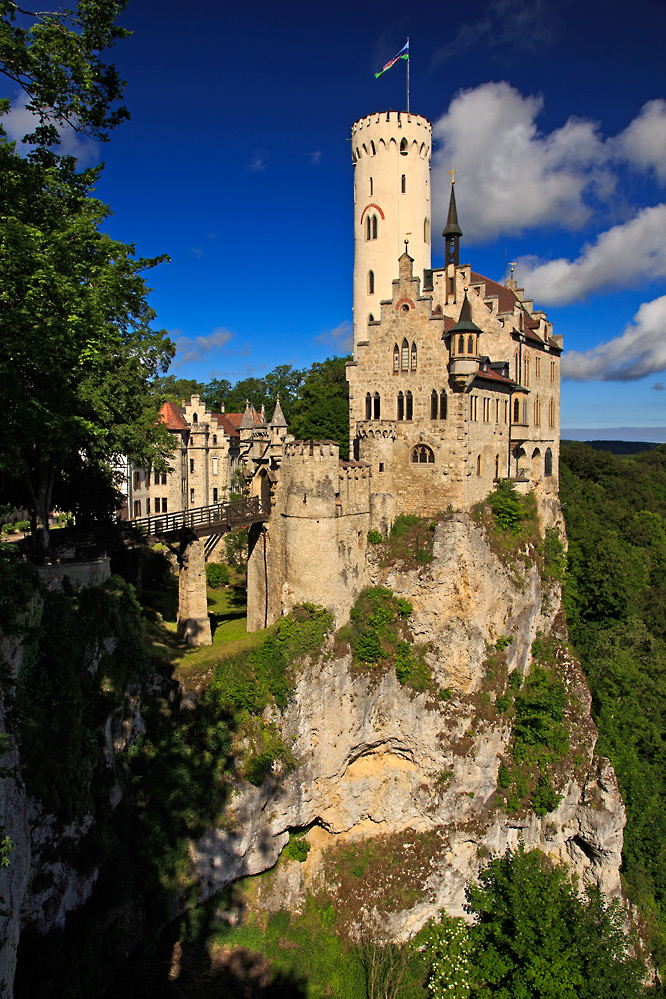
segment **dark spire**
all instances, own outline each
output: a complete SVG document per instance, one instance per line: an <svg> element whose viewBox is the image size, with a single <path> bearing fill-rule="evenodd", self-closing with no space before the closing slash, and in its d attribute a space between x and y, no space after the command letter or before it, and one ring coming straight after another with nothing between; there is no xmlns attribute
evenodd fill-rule
<svg viewBox="0 0 666 999"><path fill-rule="evenodd" d="M454 183L453 178L452 181L449 209L447 219L447 223L443 231L443 235L446 240L446 254L445 265L447 266L452 263L457 267L459 264L459 242L462 232L458 222Z"/></svg>
<svg viewBox="0 0 666 999"><path fill-rule="evenodd" d="M458 322L451 328L450 333L472 333L479 334L483 331L472 321L471 308L467 295L467 289L465 289L465 295Z"/></svg>

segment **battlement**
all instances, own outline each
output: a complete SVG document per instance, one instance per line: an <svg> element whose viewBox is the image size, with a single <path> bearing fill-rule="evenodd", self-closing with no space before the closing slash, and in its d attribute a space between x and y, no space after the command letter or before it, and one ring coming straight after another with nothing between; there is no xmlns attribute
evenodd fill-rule
<svg viewBox="0 0 666 999"><path fill-rule="evenodd" d="M370 465L366 462L346 461L341 460L339 464L339 477L341 481L346 479L351 480L365 479L370 478L372 474Z"/></svg>
<svg viewBox="0 0 666 999"><path fill-rule="evenodd" d="M358 421L356 425L357 427L357 434L360 438L367 439L386 439L395 440L396 436L396 425L394 421L379 420L375 421Z"/></svg>
<svg viewBox="0 0 666 999"><path fill-rule="evenodd" d="M393 147L400 149L402 143L407 142L409 152L417 152L424 159L429 160L431 151L432 133L432 126L429 120L421 116L405 112L378 112L360 119L352 125L352 156L354 163L363 156L374 156Z"/></svg>
<svg viewBox="0 0 666 999"><path fill-rule="evenodd" d="M294 460L311 460L318 461L339 460L339 448L338 444L331 441L309 441L295 440L285 444L284 454L286 458Z"/></svg>

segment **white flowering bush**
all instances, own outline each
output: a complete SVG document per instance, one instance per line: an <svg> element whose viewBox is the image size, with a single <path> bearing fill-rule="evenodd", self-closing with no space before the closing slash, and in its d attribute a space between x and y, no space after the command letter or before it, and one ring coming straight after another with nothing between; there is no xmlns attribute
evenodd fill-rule
<svg viewBox="0 0 666 999"><path fill-rule="evenodd" d="M425 943L426 952L430 960L430 968L427 981L428 996L432 999L468 999L471 993L470 984L471 950L472 946L469 928L463 919L448 917L442 913L440 921L431 923L428 928Z"/></svg>

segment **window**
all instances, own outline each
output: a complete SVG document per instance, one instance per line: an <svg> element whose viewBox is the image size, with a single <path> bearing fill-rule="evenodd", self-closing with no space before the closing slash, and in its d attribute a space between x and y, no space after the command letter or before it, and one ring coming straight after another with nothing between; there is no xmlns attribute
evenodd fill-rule
<svg viewBox="0 0 666 999"><path fill-rule="evenodd" d="M379 464L379 472L382 473L384 472L384 464L385 463L381 462Z"/></svg>
<svg viewBox="0 0 666 999"><path fill-rule="evenodd" d="M464 338L461 334L458 338L458 353L463 354L464 352Z"/></svg>
<svg viewBox="0 0 666 999"><path fill-rule="evenodd" d="M406 175L402 173L401 180L401 193L406 193Z"/></svg>
<svg viewBox="0 0 666 999"><path fill-rule="evenodd" d="M140 486L140 472L135 470L134 475L134 489L138 489Z"/></svg>
<svg viewBox="0 0 666 999"><path fill-rule="evenodd" d="M540 356L535 356L535 379L539 379L541 375L541 360Z"/></svg>
<svg viewBox="0 0 666 999"><path fill-rule="evenodd" d="M368 324L373 323L374 321L374 316L371 312L368 316Z"/></svg>
<svg viewBox="0 0 666 999"><path fill-rule="evenodd" d="M504 423L506 424L508 421L508 414L509 400L505 398L504 403Z"/></svg>
<svg viewBox="0 0 666 999"><path fill-rule="evenodd" d="M372 237L371 217L369 214L366 218L366 240L370 240Z"/></svg>
<svg viewBox="0 0 666 999"><path fill-rule="evenodd" d="M455 280L453 276L452 276L450 277L449 278L449 292L452 296L453 295L455 291Z"/></svg>
<svg viewBox="0 0 666 999"><path fill-rule="evenodd" d="M498 453L495 458L495 479L499 479L499 469L500 457Z"/></svg>
<svg viewBox="0 0 666 999"><path fill-rule="evenodd" d="M195 501L195 492L194 488L190 488L190 504L193 505Z"/></svg>
<svg viewBox="0 0 666 999"><path fill-rule="evenodd" d="M553 458L552 451L549 447L545 452L544 469L545 476L551 476L553 473Z"/></svg>
<svg viewBox="0 0 666 999"><path fill-rule="evenodd" d="M427 216L424 220L424 242L429 245L430 242L430 220Z"/></svg>
<svg viewBox="0 0 666 999"><path fill-rule="evenodd" d="M371 269L368 273L368 294L374 294L375 287L374 286L375 282L374 281L374 273Z"/></svg>
<svg viewBox="0 0 666 999"><path fill-rule="evenodd" d="M416 445L412 451L411 462L415 464L421 464L434 463L434 453L431 448L426 445Z"/></svg>
<svg viewBox="0 0 666 999"><path fill-rule="evenodd" d="M162 472L161 475L161 484L166 485L167 483L167 472Z"/></svg>
<svg viewBox="0 0 666 999"><path fill-rule="evenodd" d="M217 487L213 487L213 503L217 503L218 501L218 489Z"/></svg>
<svg viewBox="0 0 666 999"><path fill-rule="evenodd" d="M554 382L556 378L556 363L555 361L551 361L550 366L550 376L551 382Z"/></svg>
<svg viewBox="0 0 666 999"><path fill-rule="evenodd" d="M167 513L167 508L168 510L167 503L167 498L163 497L161 507L162 505L162 513Z"/></svg>
<svg viewBox="0 0 666 999"><path fill-rule="evenodd" d="M549 402L548 413L549 411L549 426L550 428L554 427L555 423L554 401L551 399Z"/></svg>
<svg viewBox="0 0 666 999"><path fill-rule="evenodd" d="M476 473L478 477L482 476L483 470L483 462L482 455L478 455L477 458L476 469Z"/></svg>
<svg viewBox="0 0 666 999"><path fill-rule="evenodd" d="M537 397L534 402L534 425L538 427L541 425L541 400Z"/></svg>
<svg viewBox="0 0 666 999"><path fill-rule="evenodd" d="M217 435L214 434L212 438L213 445L216 445L217 443Z"/></svg>
<svg viewBox="0 0 666 999"><path fill-rule="evenodd" d="M482 401L483 413L483 422L490 422L491 399L487 397L483 397Z"/></svg>
<svg viewBox="0 0 666 999"><path fill-rule="evenodd" d="M517 398L514 400L514 404L513 423L520 423L520 404Z"/></svg>
<svg viewBox="0 0 666 999"><path fill-rule="evenodd" d="M377 239L378 229L378 223L377 216L373 214L372 219L372 239Z"/></svg>
<svg viewBox="0 0 666 999"><path fill-rule="evenodd" d="M134 501L134 516L136 517L140 517L141 515L141 501L136 500L138 501Z"/></svg>
<svg viewBox="0 0 666 999"><path fill-rule="evenodd" d="M477 421L477 396L470 396L470 421Z"/></svg>
<svg viewBox="0 0 666 999"><path fill-rule="evenodd" d="M395 344L393 350L393 372L398 374L400 366L400 354L399 349L397 344Z"/></svg>
<svg viewBox="0 0 666 999"><path fill-rule="evenodd" d="M443 420L447 419L447 397L446 393L443 389L440 393L440 419Z"/></svg>
<svg viewBox="0 0 666 999"><path fill-rule="evenodd" d="M151 499L147 498L146 503L146 514L149 515L150 515L150 500Z"/></svg>
<svg viewBox="0 0 666 999"><path fill-rule="evenodd" d="M438 417L438 394L434 389L431 394L431 419L435 421Z"/></svg>
<svg viewBox="0 0 666 999"><path fill-rule="evenodd" d="M218 473L218 458L213 456L212 461L212 474L216 476Z"/></svg>
<svg viewBox="0 0 666 999"><path fill-rule="evenodd" d="M372 399L370 393L367 393L365 400L365 416L366 420L372 420Z"/></svg>
<svg viewBox="0 0 666 999"><path fill-rule="evenodd" d="M156 471L154 474L154 485L159 485L160 483L160 473Z"/></svg>
<svg viewBox="0 0 666 999"><path fill-rule="evenodd" d="M401 365L402 371L409 371L409 345L407 340L405 339L402 344L401 357Z"/></svg>
<svg viewBox="0 0 666 999"><path fill-rule="evenodd" d="M404 396L402 392L399 391L397 401L397 420L400 421L404 420Z"/></svg>
<svg viewBox="0 0 666 999"><path fill-rule="evenodd" d="M497 399L495 401L495 422L499 424L499 419L500 401L501 400Z"/></svg>
<svg viewBox="0 0 666 999"><path fill-rule="evenodd" d="M400 145L400 155L407 155L408 151L408 147L407 138L402 138Z"/></svg>
<svg viewBox="0 0 666 999"><path fill-rule="evenodd" d="M474 336L470 335L468 338L468 342L467 349L468 354L475 354Z"/></svg>
<svg viewBox="0 0 666 999"><path fill-rule="evenodd" d="M406 410L405 417L406 415L406 420L411 421L413 418L413 399L411 391L407 391L406 396Z"/></svg>
<svg viewBox="0 0 666 999"><path fill-rule="evenodd" d="M160 511L160 498L155 498L154 503L154 507L155 513L159 513Z"/></svg>
<svg viewBox="0 0 666 999"><path fill-rule="evenodd" d="M380 397L379 393L375 393L373 401L374 403L374 419L379 421L380 417L381 408L380 401Z"/></svg>
<svg viewBox="0 0 666 999"><path fill-rule="evenodd" d="M195 424L199 423L198 422L198 415L195 411L192 415L192 422Z"/></svg>
<svg viewBox="0 0 666 999"><path fill-rule="evenodd" d="M411 352L411 370L416 372L417 366L417 348L415 343L412 343Z"/></svg>
<svg viewBox="0 0 666 999"><path fill-rule="evenodd" d="M527 415L527 401L525 400L522 405L522 416L523 422L526 426L528 422Z"/></svg>
<svg viewBox="0 0 666 999"><path fill-rule="evenodd" d="M528 354L524 358L523 368L524 374L524 383L525 387L528 387L530 383L530 359Z"/></svg>
<svg viewBox="0 0 666 999"><path fill-rule="evenodd" d="M190 460L190 473L194 473L194 460L192 457Z"/></svg>
<svg viewBox="0 0 666 999"><path fill-rule="evenodd" d="M369 192L370 196L373 196L373 179L371 176L369 179Z"/></svg>
<svg viewBox="0 0 666 999"><path fill-rule="evenodd" d="M517 350L514 356L514 381L519 383L520 379L519 360L519 354Z"/></svg>

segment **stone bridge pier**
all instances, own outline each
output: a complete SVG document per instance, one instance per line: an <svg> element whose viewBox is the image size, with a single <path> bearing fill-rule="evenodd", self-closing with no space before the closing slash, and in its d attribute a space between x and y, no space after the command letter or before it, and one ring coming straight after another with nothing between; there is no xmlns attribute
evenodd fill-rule
<svg viewBox="0 0 666 999"><path fill-rule="evenodd" d="M207 606L205 540L201 538L182 542L179 549L178 558L180 568L179 579L179 596L177 626L178 634L191 646L212 645L212 635Z"/></svg>

